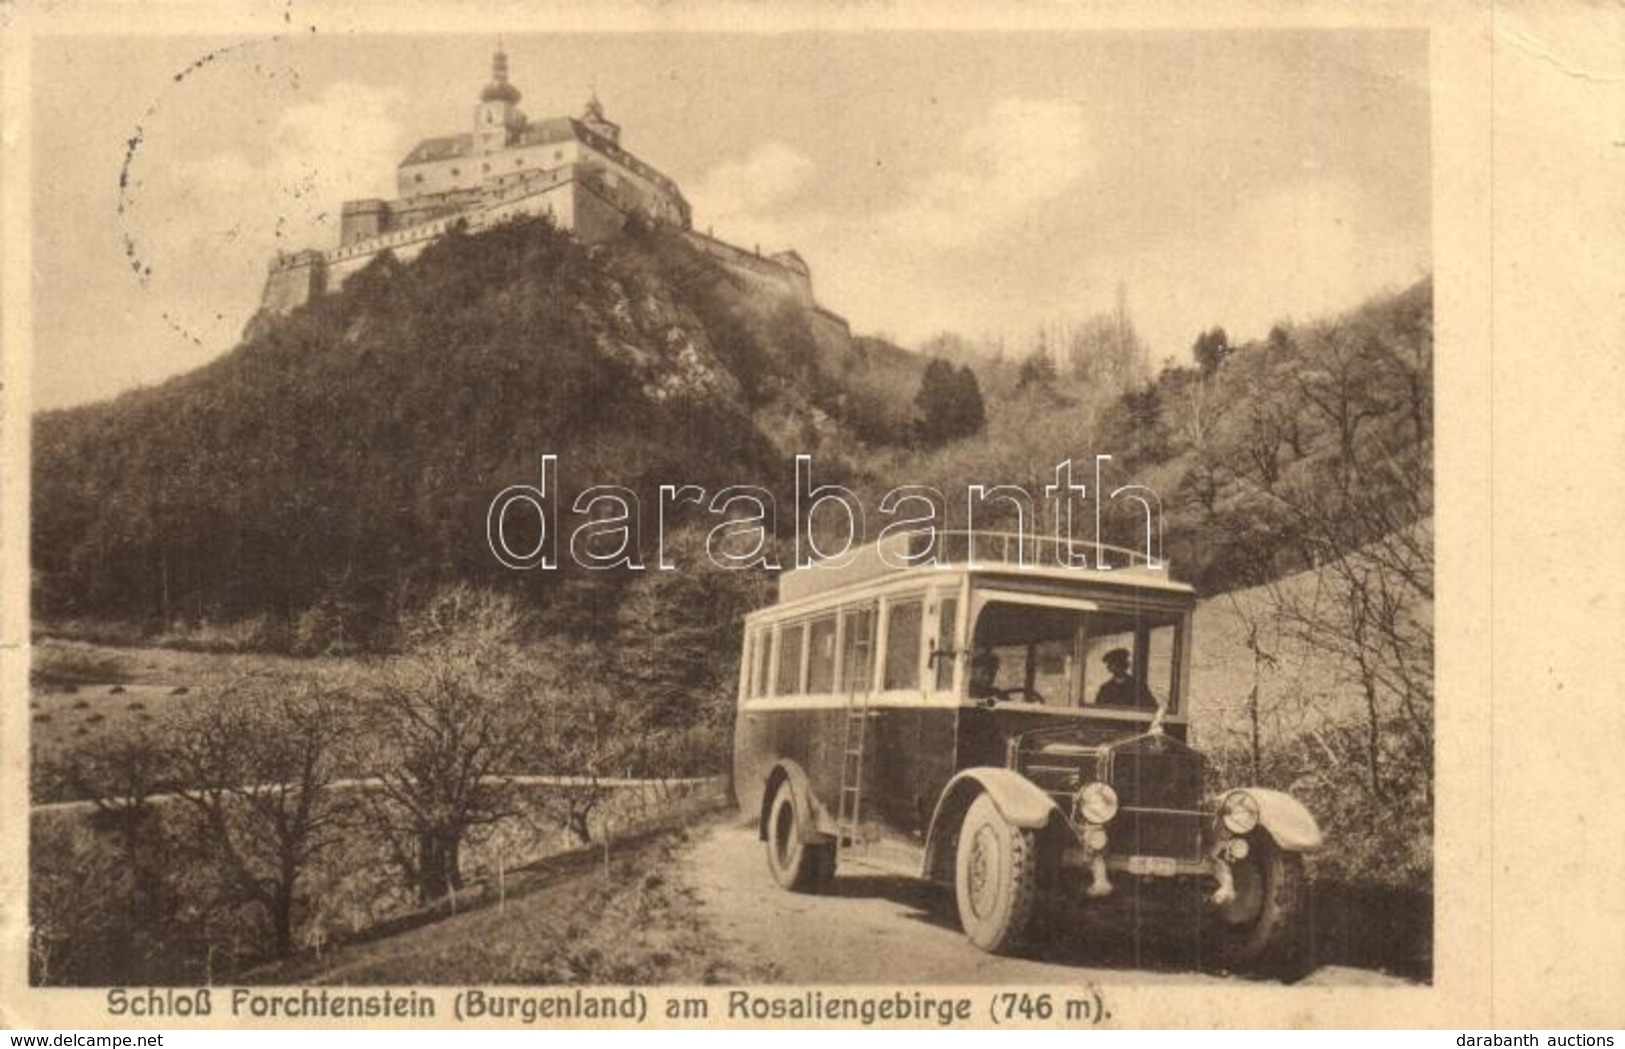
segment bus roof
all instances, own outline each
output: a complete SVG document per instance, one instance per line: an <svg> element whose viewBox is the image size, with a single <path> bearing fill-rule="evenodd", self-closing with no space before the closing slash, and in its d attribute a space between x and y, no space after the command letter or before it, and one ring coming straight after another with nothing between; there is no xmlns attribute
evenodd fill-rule
<svg viewBox="0 0 1625 1049"><path fill-rule="evenodd" d="M782 605L864 582L898 577L902 573L934 573L949 569L1029 574L1036 578L1072 581L1085 584L1145 588L1194 595L1194 588L1171 579L1167 561L1153 562L1145 553L1117 547L1077 542L1062 544L1051 538L1037 538L1016 533L924 529L892 535L855 550L850 560L838 566L822 564L786 572L779 577L779 600ZM1075 559L1087 558L1088 567L1064 567L1058 558L1063 545L1070 545ZM929 558L934 540L936 557ZM1107 568L1096 567L1102 557Z"/></svg>

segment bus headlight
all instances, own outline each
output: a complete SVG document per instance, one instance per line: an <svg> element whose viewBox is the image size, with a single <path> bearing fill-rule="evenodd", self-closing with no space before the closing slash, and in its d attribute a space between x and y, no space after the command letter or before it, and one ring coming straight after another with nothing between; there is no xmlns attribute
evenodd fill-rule
<svg viewBox="0 0 1625 1049"><path fill-rule="evenodd" d="M1247 835L1257 826L1259 819L1259 807L1256 799L1244 791L1237 790L1226 795L1221 804L1220 813L1223 825L1232 834L1239 836Z"/></svg>
<svg viewBox="0 0 1625 1049"><path fill-rule="evenodd" d="M1098 781L1094 781L1084 786L1077 794L1077 802L1079 810L1087 822L1093 824L1105 824L1115 816L1118 810L1118 798L1111 785Z"/></svg>

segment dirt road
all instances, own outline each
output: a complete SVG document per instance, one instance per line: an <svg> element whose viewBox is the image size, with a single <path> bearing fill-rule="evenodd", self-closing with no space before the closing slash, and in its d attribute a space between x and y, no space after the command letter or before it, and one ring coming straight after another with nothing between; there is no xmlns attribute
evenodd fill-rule
<svg viewBox="0 0 1625 1049"><path fill-rule="evenodd" d="M1132 908L1040 919L1042 928L1022 957L996 957L980 952L963 939L949 894L913 879L854 871L841 873L829 895L799 895L782 891L770 878L753 827L730 821L696 837L682 858L710 925L742 956L738 960L771 967L786 983L911 984L1035 984L1119 980L1131 975L1135 983L1212 983L1237 978L1200 968L1190 939L1163 931L1155 915L1143 915L1137 937ZM1369 985L1405 983L1380 973L1328 965L1313 972L1303 983L1321 985Z"/></svg>

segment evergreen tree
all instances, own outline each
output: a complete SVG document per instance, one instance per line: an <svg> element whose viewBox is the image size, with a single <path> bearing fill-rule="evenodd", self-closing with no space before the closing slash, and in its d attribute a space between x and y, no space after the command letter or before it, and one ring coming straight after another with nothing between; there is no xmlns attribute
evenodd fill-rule
<svg viewBox="0 0 1625 1049"><path fill-rule="evenodd" d="M1233 350L1229 343L1227 334L1223 327L1216 327L1199 334L1193 345L1193 355L1204 377L1213 375Z"/></svg>
<svg viewBox="0 0 1625 1049"><path fill-rule="evenodd" d="M973 371L964 364L957 370L945 360L934 358L927 364L916 399L918 438L928 446L936 446L953 439L970 435L980 430L985 423L985 410L979 384Z"/></svg>

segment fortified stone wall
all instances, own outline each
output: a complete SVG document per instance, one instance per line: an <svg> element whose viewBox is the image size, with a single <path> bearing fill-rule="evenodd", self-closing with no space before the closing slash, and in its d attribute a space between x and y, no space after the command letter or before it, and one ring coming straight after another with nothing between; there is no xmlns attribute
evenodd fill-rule
<svg viewBox="0 0 1625 1049"><path fill-rule="evenodd" d="M430 243L463 222L471 229L486 228L520 215L551 215L560 228L572 230L584 243L599 243L618 234L628 214L644 210L645 187L610 178L594 164L570 164L561 168L506 178L479 193L442 194L393 202L369 200L346 203L341 246L325 251L307 250L273 260L262 297L262 311L283 314L342 283L387 249L403 262L416 257ZM851 335L845 319L817 305L806 265L791 253L765 257L686 227L680 230L691 245L724 266L751 287L771 295L788 298L807 308L817 338L825 344L846 345Z"/></svg>
<svg viewBox="0 0 1625 1049"><path fill-rule="evenodd" d="M309 301L326 290L327 283L326 266L322 253L312 250L304 250L291 255L278 256L271 264L262 296L261 311L285 313Z"/></svg>
<svg viewBox="0 0 1625 1049"><path fill-rule="evenodd" d="M770 293L790 297L810 308L816 306L810 277L800 270L693 230L684 230L684 235L690 244L703 253L721 262L748 284Z"/></svg>

